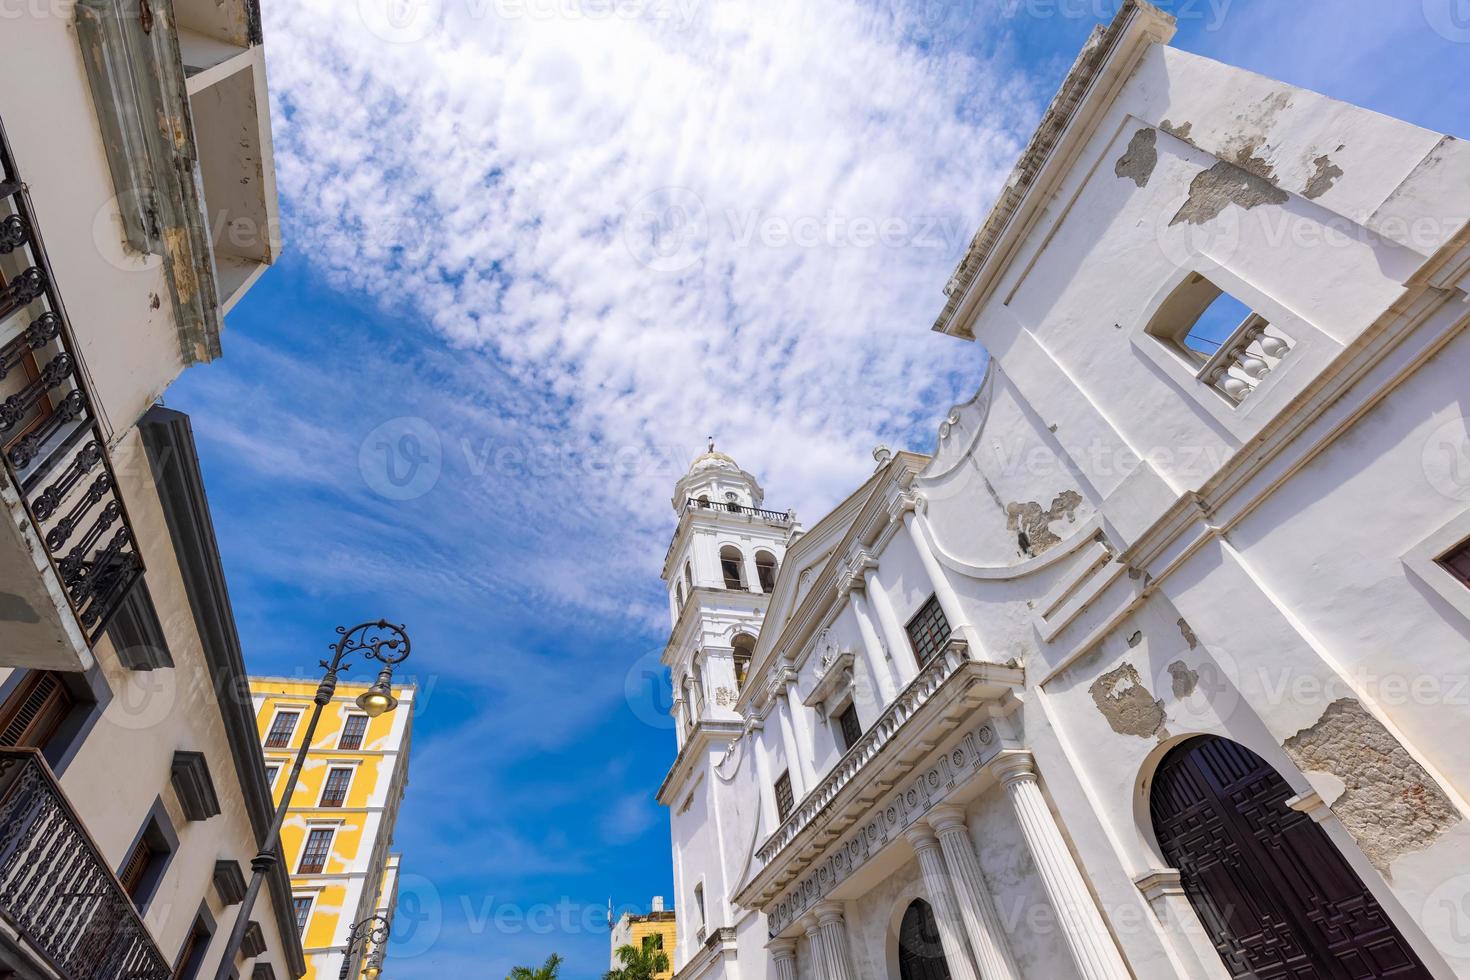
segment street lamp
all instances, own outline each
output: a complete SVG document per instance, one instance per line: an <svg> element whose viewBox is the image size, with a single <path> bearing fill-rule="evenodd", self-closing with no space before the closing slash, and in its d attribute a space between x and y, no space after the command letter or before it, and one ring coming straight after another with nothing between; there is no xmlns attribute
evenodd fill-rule
<svg viewBox="0 0 1470 980"><path fill-rule="evenodd" d="M314 708L271 826L251 862L252 876L217 968L214 980L229 980L249 922L249 918L265 876L276 864L274 851L323 709L334 696L339 671L351 669L345 658L356 655L382 663L383 667L373 685L356 699L358 706L371 717L377 717L394 709L398 703L391 690L393 668L409 656L410 642L403 626L380 620L351 628L337 627L340 639L330 647L335 651L332 659L319 662L326 672L314 698Z"/></svg>
<svg viewBox="0 0 1470 980"><path fill-rule="evenodd" d="M372 951L364 965L363 976L368 980L377 980L381 970L385 947L391 933L391 922L382 914L376 914L353 925L349 931L344 957L339 975L339 980L348 980L350 975L349 968L354 950L361 946L366 950L369 945Z"/></svg>

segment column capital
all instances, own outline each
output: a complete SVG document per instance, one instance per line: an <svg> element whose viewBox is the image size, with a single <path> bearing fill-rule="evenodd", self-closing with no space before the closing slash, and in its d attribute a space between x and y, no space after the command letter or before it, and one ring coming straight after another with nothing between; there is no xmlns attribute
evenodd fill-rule
<svg viewBox="0 0 1470 980"><path fill-rule="evenodd" d="M810 939L818 935L820 931L820 923L815 915L809 913L801 918L798 922L798 925Z"/></svg>
<svg viewBox="0 0 1470 980"><path fill-rule="evenodd" d="M926 821L938 835L954 830L969 831L964 808L953 804L945 804L932 808L926 816Z"/></svg>
<svg viewBox="0 0 1470 980"><path fill-rule="evenodd" d="M824 926L829 924L844 922L844 912L842 903L831 900L821 902L814 906L812 912L816 917L819 924Z"/></svg>
<svg viewBox="0 0 1470 980"><path fill-rule="evenodd" d="M916 851L925 851L938 845L938 840L926 822L920 821L903 831L902 836Z"/></svg>
<svg viewBox="0 0 1470 980"><path fill-rule="evenodd" d="M1004 786L1009 787L1017 783L1034 782L1038 778L1033 756L1029 751L1018 749L1007 749L1001 751L988 766Z"/></svg>
<svg viewBox="0 0 1470 980"><path fill-rule="evenodd" d="M773 939L766 945L774 960L795 960L797 953L797 941L793 939Z"/></svg>

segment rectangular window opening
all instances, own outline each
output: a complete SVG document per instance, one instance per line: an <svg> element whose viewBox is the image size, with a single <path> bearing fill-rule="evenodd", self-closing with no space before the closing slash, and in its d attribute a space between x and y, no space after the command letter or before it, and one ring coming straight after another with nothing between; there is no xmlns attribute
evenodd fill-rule
<svg viewBox="0 0 1470 980"><path fill-rule="evenodd" d="M781 774L776 781L774 789L779 819L783 821L788 817L794 808L794 796L789 769Z"/></svg>
<svg viewBox="0 0 1470 980"><path fill-rule="evenodd" d="M921 667L927 664L941 652L951 635L951 628L936 596L931 596L908 623L906 628L916 659Z"/></svg>

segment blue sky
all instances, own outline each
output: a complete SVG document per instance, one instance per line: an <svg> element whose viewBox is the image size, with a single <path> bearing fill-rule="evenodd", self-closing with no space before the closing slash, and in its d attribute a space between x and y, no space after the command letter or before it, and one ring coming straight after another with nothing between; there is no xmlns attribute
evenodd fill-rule
<svg viewBox="0 0 1470 980"><path fill-rule="evenodd" d="M569 979L599 976L608 956L602 909L673 892L666 815L651 798L675 752L656 664L668 627L658 570L672 527L671 486L709 433L765 482L771 504L813 520L869 472L875 442L925 450L941 411L979 382L980 352L928 332L950 270L1089 30L1115 7L1109 0L925 0L912 6L833 0L264 0L286 254L229 318L222 362L186 373L166 401L193 415L235 608L252 671L307 674L338 625L383 616L407 623L415 646L405 670L422 684L408 795L398 828L405 888L391 977L499 976L561 951ZM1179 46L1461 136L1470 136L1470 1L1337 1L1181 0Z"/></svg>

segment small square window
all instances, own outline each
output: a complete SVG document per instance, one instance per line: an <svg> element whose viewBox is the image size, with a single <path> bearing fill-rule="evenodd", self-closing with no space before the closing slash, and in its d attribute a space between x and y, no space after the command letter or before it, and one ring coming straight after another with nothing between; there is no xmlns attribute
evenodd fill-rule
<svg viewBox="0 0 1470 980"><path fill-rule="evenodd" d="M1437 563L1466 586L1470 588L1470 539L1467 539L1437 559Z"/></svg>
<svg viewBox="0 0 1470 980"><path fill-rule="evenodd" d="M783 821L789 816L794 807L794 795L789 770L782 773L775 783L775 795L779 818Z"/></svg>

